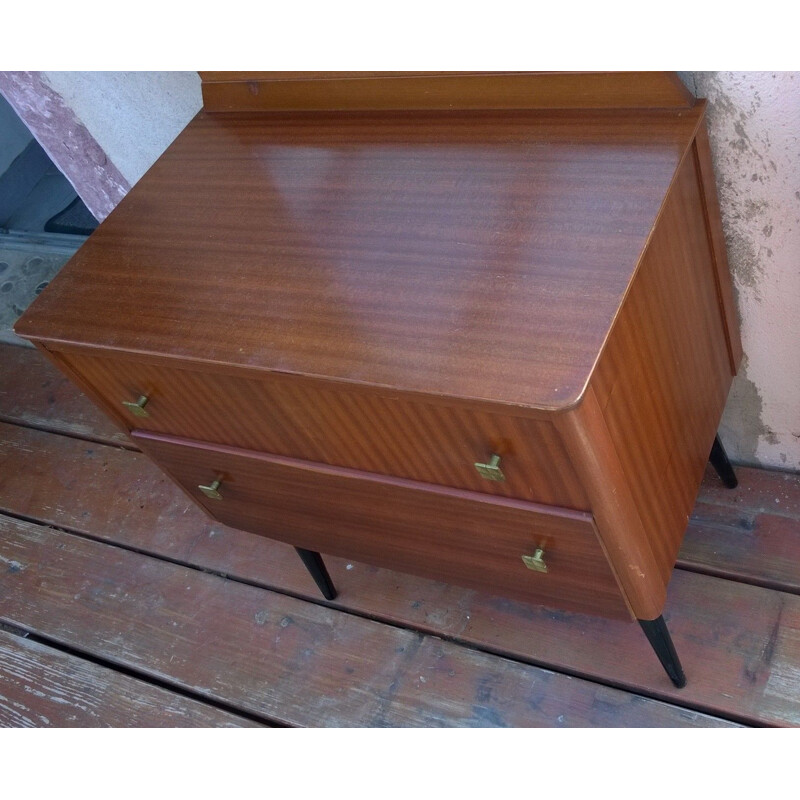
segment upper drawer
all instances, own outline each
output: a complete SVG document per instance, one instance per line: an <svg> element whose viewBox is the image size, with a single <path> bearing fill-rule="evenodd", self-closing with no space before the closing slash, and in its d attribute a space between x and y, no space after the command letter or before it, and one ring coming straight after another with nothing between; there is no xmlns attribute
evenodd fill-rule
<svg viewBox="0 0 800 800"><path fill-rule="evenodd" d="M376 393L364 388L338 385L296 377L271 374L251 378L155 364L127 358L109 358L62 352L57 354L93 388L117 419L124 418L130 427L371 472L586 511L590 507L554 426L549 421L509 416L436 401L422 402ZM474 463L489 463L493 454L499 455L504 481L489 480L478 473ZM138 417L125 408L123 401L133 402L145 395L147 417Z"/></svg>
<svg viewBox="0 0 800 800"><path fill-rule="evenodd" d="M231 526L310 549L552 607L625 619L631 616L590 514L393 478L282 457L136 431L133 439L215 518Z"/></svg>

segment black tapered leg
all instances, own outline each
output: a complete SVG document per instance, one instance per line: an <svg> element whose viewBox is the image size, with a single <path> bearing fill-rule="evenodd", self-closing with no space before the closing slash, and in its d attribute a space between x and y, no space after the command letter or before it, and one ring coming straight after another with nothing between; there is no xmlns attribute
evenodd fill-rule
<svg viewBox="0 0 800 800"><path fill-rule="evenodd" d="M731 463L718 436L716 436L710 453L709 460L724 484L728 488L736 488L738 481Z"/></svg>
<svg viewBox="0 0 800 800"><path fill-rule="evenodd" d="M322 559L318 552L296 547L295 549L323 595L328 600L334 600L338 595Z"/></svg>
<svg viewBox="0 0 800 800"><path fill-rule="evenodd" d="M665 622L662 615L654 620L639 620L640 625L669 677L677 688L683 688L686 684L686 678L681 665Z"/></svg>

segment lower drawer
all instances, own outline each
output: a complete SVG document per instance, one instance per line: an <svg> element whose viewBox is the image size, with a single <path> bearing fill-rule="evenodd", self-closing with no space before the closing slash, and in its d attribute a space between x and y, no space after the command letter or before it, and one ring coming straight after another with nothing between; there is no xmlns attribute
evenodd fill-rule
<svg viewBox="0 0 800 800"><path fill-rule="evenodd" d="M180 439L161 434L133 431L135 441L214 518L230 526L309 549L546 606L630 620L631 615L599 539L591 514L283 457ZM217 488L204 494L200 486Z"/></svg>

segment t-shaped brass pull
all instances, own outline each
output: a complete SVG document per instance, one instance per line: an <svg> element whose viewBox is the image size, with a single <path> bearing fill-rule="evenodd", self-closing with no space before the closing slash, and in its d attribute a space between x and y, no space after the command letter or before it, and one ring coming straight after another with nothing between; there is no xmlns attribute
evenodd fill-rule
<svg viewBox="0 0 800 800"><path fill-rule="evenodd" d="M219 500L223 499L221 494L218 490L221 484L221 479L215 479L210 485L198 485L198 489L202 491L205 496L211 499Z"/></svg>
<svg viewBox="0 0 800 800"><path fill-rule="evenodd" d="M523 555L522 559L524 563L529 569L545 573L549 571L543 557L543 548L537 548L532 556L530 555Z"/></svg>
<svg viewBox="0 0 800 800"><path fill-rule="evenodd" d="M505 477L500 467L500 456L493 453L488 463L476 462L474 465L479 474L483 477L495 481L505 481Z"/></svg>
<svg viewBox="0 0 800 800"><path fill-rule="evenodd" d="M148 417L149 415L145 408L149 398L145 395L140 395L136 402L128 401L122 401L122 404L135 415L139 417Z"/></svg>

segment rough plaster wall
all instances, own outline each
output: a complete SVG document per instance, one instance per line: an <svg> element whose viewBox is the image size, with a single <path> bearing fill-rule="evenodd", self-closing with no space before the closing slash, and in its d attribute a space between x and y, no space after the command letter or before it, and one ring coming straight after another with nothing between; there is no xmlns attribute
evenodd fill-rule
<svg viewBox="0 0 800 800"><path fill-rule="evenodd" d="M200 77L196 72L43 72L44 77L86 127L111 161L131 185L135 184L200 109L202 105Z"/></svg>
<svg viewBox="0 0 800 800"><path fill-rule="evenodd" d="M741 322L744 360L729 397L720 431L724 443L735 461L800 471L800 72L694 72L681 75L697 96L708 98L708 123L726 241Z"/></svg>

